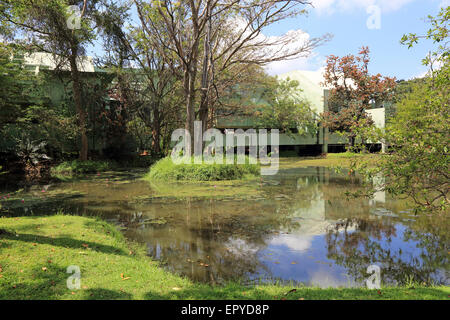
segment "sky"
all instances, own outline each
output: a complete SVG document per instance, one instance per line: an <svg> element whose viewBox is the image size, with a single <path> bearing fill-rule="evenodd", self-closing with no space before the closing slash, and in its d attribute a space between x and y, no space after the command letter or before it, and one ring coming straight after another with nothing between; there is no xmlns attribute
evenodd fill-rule
<svg viewBox="0 0 450 320"><path fill-rule="evenodd" d="M291 30L301 30L307 33L311 38L320 36L327 33L333 34L333 39L327 43L315 49L307 59L303 58L291 61L280 62L269 65L266 70L273 76L295 70L303 70L316 71L324 67L327 55L343 56L349 54L357 54L361 46L368 46L371 51L371 62L368 69L371 73L394 77L398 79L409 79L422 76L426 73L427 68L421 64L422 60L433 47L432 41L426 41L410 49L400 43L401 36L406 33L425 34L430 27L426 20L428 15L436 16L441 7L450 6L450 0L311 0L314 7L309 6L309 12L307 16L301 16L294 19L285 20L264 30L265 36L279 36Z"/></svg>
<svg viewBox="0 0 450 320"><path fill-rule="evenodd" d="M399 44L403 34L410 33L425 34L430 26L427 22L428 15L436 16L441 7L450 6L450 0L310 0L313 6L305 6L309 14L290 19L284 20L263 30L263 36L270 37L277 37L289 32L295 32L299 34L299 43L306 37L314 38L329 33L333 35L332 40L321 46L314 49L308 58L301 58L288 61L276 62L266 66L266 71L272 75L278 75L297 70L320 71L324 68L327 56L331 55L340 56L351 54L357 54L362 46L368 46L371 52L371 61L369 67L369 71L374 74L380 73L384 76L388 76L406 80L424 76L428 69L422 65L421 61L433 47L433 43L429 41L423 41L410 50L404 45ZM95 55L101 53L96 45L91 53Z"/></svg>

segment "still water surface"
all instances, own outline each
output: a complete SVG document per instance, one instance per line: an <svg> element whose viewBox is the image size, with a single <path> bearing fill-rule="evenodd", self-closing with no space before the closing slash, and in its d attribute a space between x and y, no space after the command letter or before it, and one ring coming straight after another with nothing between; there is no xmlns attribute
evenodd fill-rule
<svg viewBox="0 0 450 320"><path fill-rule="evenodd" d="M448 215L415 216L406 201L389 199L384 193L377 193L374 199L348 199L345 192L358 190L358 178L344 174L338 174L322 167L281 169L278 175L259 180L235 183L171 184L154 184L141 180L142 172L123 173L113 172L85 177L78 181L28 187L14 195L17 199L3 203L3 212L11 215L50 214L62 209L67 213L100 216L118 225L127 237L145 244L151 257L160 261L167 269L201 282L220 283L231 280L247 282L291 282L322 287L362 286L369 275L365 272L370 264L378 264L381 268L382 283L391 285L415 282L450 285L448 260L450 227Z"/></svg>

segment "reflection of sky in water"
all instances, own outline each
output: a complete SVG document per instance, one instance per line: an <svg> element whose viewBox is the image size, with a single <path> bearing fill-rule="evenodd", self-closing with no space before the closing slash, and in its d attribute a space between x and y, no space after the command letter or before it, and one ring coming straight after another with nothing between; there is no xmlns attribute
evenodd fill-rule
<svg viewBox="0 0 450 320"><path fill-rule="evenodd" d="M258 252L258 258L270 272L260 269L258 273L250 278L257 280L261 278L284 279L324 288L329 287L353 287L363 285L354 281L345 268L336 264L333 260L327 258L328 250L325 235L316 235L298 234L294 233L290 234L281 234L273 237L267 242L267 246ZM421 259L427 255L426 251L419 247L419 242L413 240L405 241L404 234L408 227L399 224L395 224L395 235L381 240L373 237L367 237L373 242L379 244L381 248L392 253L396 261L412 265L417 261L422 266ZM371 262L380 266L383 278L389 275L389 268L397 266L375 261ZM446 279L445 269L439 269L434 273L437 278ZM361 244L358 249L364 252L364 248ZM446 284L450 283L447 278ZM350 230L349 234L355 232Z"/></svg>
<svg viewBox="0 0 450 320"><path fill-rule="evenodd" d="M320 287L355 286L355 284L348 279L345 272L345 268L334 265L334 263L326 258L327 253L325 237L321 235L304 235L288 234L274 237L268 243L268 247L258 253L258 258L271 270L271 276L275 279L286 279L287 273L290 280Z"/></svg>
<svg viewBox="0 0 450 320"><path fill-rule="evenodd" d="M149 255L164 262L168 269L185 275L195 280L213 283L240 279L293 281L321 287L353 286L364 285L363 281L368 277L365 271L370 264L377 263L382 267L381 273L389 273L386 279L392 283L399 277L411 274L420 276L431 272L434 277L448 283L448 219L433 220L424 224L407 212L408 205L392 199L381 193L372 201L365 199L347 200L344 194L348 189L358 187L347 175L338 175L323 168L282 169L279 176L265 178L256 195L248 199L196 199L151 198L156 191L146 182L137 180L121 183L109 183L114 176L104 177L99 182L85 181L67 183L47 188L46 195L54 191L72 191L76 193L52 204L48 201L32 206L34 214L48 214L53 206L66 212L101 216L123 227L127 237L147 245ZM411 231L421 241L405 240L405 234ZM436 233L433 242L427 244L429 232ZM42 188L28 191L43 197ZM338 224L348 222L345 234L342 224L334 229ZM427 249L420 248L420 244L429 245ZM355 275L359 277L359 282L355 282ZM21 215L24 208L19 207Z"/></svg>

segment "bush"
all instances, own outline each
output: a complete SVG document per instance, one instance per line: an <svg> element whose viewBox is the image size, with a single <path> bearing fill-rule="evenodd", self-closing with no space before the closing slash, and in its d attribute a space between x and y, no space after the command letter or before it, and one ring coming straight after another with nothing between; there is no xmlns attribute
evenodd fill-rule
<svg viewBox="0 0 450 320"><path fill-rule="evenodd" d="M92 173L100 172L110 170L116 167L112 163L104 161L86 161L75 160L71 161L64 162L55 167L51 168L51 175L72 175Z"/></svg>
<svg viewBox="0 0 450 320"><path fill-rule="evenodd" d="M150 156L134 156L129 159L125 160L122 160L118 161L118 165L122 168L147 168L155 163L158 159L154 157Z"/></svg>
<svg viewBox="0 0 450 320"><path fill-rule="evenodd" d="M169 156L160 160L151 167L147 178L151 180L184 181L210 181L233 180L242 179L251 176L260 176L260 166L257 164L249 164L248 157L246 159L246 164L175 164Z"/></svg>

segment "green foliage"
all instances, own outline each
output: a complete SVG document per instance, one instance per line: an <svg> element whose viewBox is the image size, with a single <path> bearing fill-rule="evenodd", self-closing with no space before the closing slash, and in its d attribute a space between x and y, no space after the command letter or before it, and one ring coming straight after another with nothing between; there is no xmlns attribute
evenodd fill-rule
<svg viewBox="0 0 450 320"><path fill-rule="evenodd" d="M111 162L103 161L90 161L92 160L86 161L75 160L71 161L64 162L55 167L51 168L51 175L74 175L81 174L94 173L106 171L111 170L115 167Z"/></svg>
<svg viewBox="0 0 450 320"><path fill-rule="evenodd" d="M309 103L301 98L299 94L301 91L299 87L299 81L288 79L275 82L275 87L270 88L271 94L269 95L268 104L261 107L261 111L258 112L259 126L266 128L276 128L286 133L291 134L294 128L301 135L308 133L315 134L317 129L316 115L311 108Z"/></svg>
<svg viewBox="0 0 450 320"><path fill-rule="evenodd" d="M14 121L17 116L20 112L20 106L19 104L21 92L20 79L21 72L20 65L12 62L10 58L12 53L12 49L2 43L0 45L0 128L1 130L6 123Z"/></svg>
<svg viewBox="0 0 450 320"><path fill-rule="evenodd" d="M396 108L396 104L400 102L404 99L410 94L412 93L414 88L419 85L423 85L425 83L425 79L421 78L417 78L409 80L401 80L397 81L397 84L394 90L393 100L392 103L388 103L384 105L386 114L385 113L386 122L390 122L390 121L395 115L397 111Z"/></svg>
<svg viewBox="0 0 450 320"><path fill-rule="evenodd" d="M260 167L256 164L249 164L248 157L245 164L192 164L175 164L169 156L165 158L160 160L151 167L149 172L147 178L151 180L182 181L210 181L233 180L243 179L248 176L260 176Z"/></svg>
<svg viewBox="0 0 450 320"><path fill-rule="evenodd" d="M393 145L394 151L391 161L386 161L383 166L392 178L392 183L387 187L397 192L406 192L414 198L417 203L427 207L448 206L449 177L448 176L450 160L449 156L450 144L449 105L449 67L448 65L440 71L439 77L445 77L446 86L433 87L430 79L427 85L416 88L413 93L403 100L398 106L398 113L386 131L388 142Z"/></svg>
<svg viewBox="0 0 450 320"><path fill-rule="evenodd" d="M45 160L51 160L45 153L44 147L46 146L46 142L33 141L28 137L20 140L18 143L17 155L25 165L32 166L36 166L40 161Z"/></svg>
<svg viewBox="0 0 450 320"><path fill-rule="evenodd" d="M13 152L16 147L16 142L25 130L22 125L24 121L23 117L27 111L27 108L33 105L44 103L45 95L39 86L42 84L40 77L36 77L24 68L21 58L21 52L14 49L12 45L8 45L4 43L0 43L0 133L2 137L0 144L0 150Z"/></svg>
<svg viewBox="0 0 450 320"><path fill-rule="evenodd" d="M418 210L444 211L448 209L450 202L448 195L450 188L449 170L450 162L450 125L449 118L450 76L449 49L441 44L435 55L442 65L440 69L431 71L428 77L412 86L412 91L399 102L397 113L387 126L385 131L377 130L372 132L372 140L377 141L385 141L390 147L392 154L388 157L382 157L375 168L368 168L364 163L358 163L356 166L370 181L378 175L384 176L386 181L373 188L383 189L394 195L404 194L413 199ZM450 15L450 7L443 9L437 18L431 18L433 26L425 37L440 43L448 43L448 19ZM401 41L412 46L419 38L415 36L406 36ZM428 59L424 63L432 64Z"/></svg>
<svg viewBox="0 0 450 320"><path fill-rule="evenodd" d="M408 46L408 48L412 48L416 44L422 39L426 39L431 40L436 44L438 44L438 48L433 52L431 53L425 58L422 61L424 65L432 65L434 62L448 59L449 55L448 44L449 31L450 11L450 6L441 8L439 14L435 17L428 15L429 23L432 25L425 35L419 35L415 33L404 34L400 42L403 44Z"/></svg>

